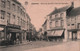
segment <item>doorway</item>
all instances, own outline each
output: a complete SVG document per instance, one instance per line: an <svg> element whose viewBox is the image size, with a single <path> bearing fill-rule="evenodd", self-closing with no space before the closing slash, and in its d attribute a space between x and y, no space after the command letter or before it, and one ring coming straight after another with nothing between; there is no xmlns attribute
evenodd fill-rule
<svg viewBox="0 0 80 51"><path fill-rule="evenodd" d="M72 34L72 40L77 40L77 31L73 31Z"/></svg>

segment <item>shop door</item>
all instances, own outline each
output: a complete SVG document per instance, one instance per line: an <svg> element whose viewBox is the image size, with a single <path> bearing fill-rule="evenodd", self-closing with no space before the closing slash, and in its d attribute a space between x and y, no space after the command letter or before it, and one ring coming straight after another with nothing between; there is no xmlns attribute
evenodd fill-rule
<svg viewBox="0 0 80 51"><path fill-rule="evenodd" d="M11 34L11 39L12 41L16 40L16 33L11 33L12 35Z"/></svg>
<svg viewBox="0 0 80 51"><path fill-rule="evenodd" d="M77 31L73 31L75 32L72 32L72 40L77 40Z"/></svg>

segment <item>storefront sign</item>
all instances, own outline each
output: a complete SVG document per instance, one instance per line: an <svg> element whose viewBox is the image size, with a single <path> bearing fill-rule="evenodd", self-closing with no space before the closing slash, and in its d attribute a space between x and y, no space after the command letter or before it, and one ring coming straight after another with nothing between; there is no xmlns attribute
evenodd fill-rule
<svg viewBox="0 0 80 51"><path fill-rule="evenodd" d="M8 28L9 27L19 28L20 30L20 26L12 24L8 24Z"/></svg>

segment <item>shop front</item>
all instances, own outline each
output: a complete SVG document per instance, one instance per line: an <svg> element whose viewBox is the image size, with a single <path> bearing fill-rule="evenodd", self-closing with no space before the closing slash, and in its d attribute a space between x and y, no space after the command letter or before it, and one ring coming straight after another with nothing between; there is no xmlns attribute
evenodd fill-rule
<svg viewBox="0 0 80 51"><path fill-rule="evenodd" d="M6 39L5 32L5 27L7 26L1 25L0 26L0 42Z"/></svg>
<svg viewBox="0 0 80 51"><path fill-rule="evenodd" d="M17 44L22 43L22 31L20 27L21 26L13 25L9 25L6 27L7 31L6 30L7 33L6 38L7 36L7 40L9 40L11 44Z"/></svg>
<svg viewBox="0 0 80 51"><path fill-rule="evenodd" d="M54 31L49 31L47 35L49 40L54 41L62 41L64 38L64 30L52 30Z"/></svg>
<svg viewBox="0 0 80 51"><path fill-rule="evenodd" d="M76 29L72 30L68 30L68 39L71 40L77 40L77 38L78 30Z"/></svg>

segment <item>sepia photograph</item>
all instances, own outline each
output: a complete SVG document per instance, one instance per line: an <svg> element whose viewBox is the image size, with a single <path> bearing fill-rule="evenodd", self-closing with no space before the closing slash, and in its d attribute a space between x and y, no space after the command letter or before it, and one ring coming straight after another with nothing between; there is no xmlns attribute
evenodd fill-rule
<svg viewBox="0 0 80 51"><path fill-rule="evenodd" d="M0 0L0 51L80 51L80 0Z"/></svg>

